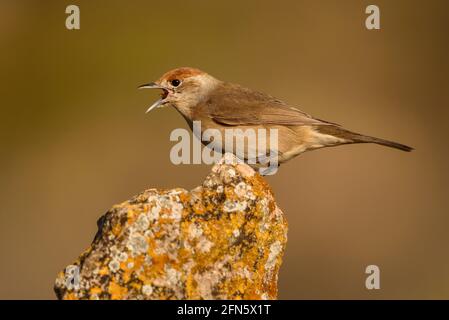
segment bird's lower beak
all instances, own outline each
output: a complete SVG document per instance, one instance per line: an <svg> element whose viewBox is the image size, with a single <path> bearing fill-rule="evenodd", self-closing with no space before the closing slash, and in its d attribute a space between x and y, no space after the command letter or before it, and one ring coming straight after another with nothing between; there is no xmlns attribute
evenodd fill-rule
<svg viewBox="0 0 449 320"><path fill-rule="evenodd" d="M147 113L154 109L163 105L168 101L164 100L166 99L169 93L169 90L166 88L157 84L157 83L152 82L152 83L145 84L138 87L138 89L161 89L162 91L161 95L161 99L158 100L149 107L146 112Z"/></svg>

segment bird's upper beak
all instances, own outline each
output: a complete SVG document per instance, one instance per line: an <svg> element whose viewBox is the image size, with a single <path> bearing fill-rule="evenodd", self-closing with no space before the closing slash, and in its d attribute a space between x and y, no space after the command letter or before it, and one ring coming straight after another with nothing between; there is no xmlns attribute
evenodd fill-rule
<svg viewBox="0 0 449 320"><path fill-rule="evenodd" d="M152 82L150 83L144 84L138 87L138 89L143 89L147 88L152 89L163 89L165 88L161 86L154 82Z"/></svg>
<svg viewBox="0 0 449 320"><path fill-rule="evenodd" d="M156 108L159 107L167 102L165 99L166 99L169 93L169 89L162 86L154 82L150 82L152 83L145 84L138 87L138 89L160 89L164 91L161 94L161 99L158 100L147 109L146 113L147 113Z"/></svg>

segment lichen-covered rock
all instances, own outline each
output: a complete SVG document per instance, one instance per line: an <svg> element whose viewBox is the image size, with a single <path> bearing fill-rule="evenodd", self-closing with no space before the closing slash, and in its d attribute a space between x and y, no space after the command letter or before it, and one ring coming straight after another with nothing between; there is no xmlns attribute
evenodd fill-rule
<svg viewBox="0 0 449 320"><path fill-rule="evenodd" d="M182 189L162 190L150 189L121 204L116 205L98 221L99 229L92 244L75 263L66 267L56 278L55 291L59 299L275 299L277 295L277 278L287 239L287 224L282 212L276 205L271 191L265 180L247 165L239 162L233 155L227 154L212 170L201 186L189 191Z"/></svg>

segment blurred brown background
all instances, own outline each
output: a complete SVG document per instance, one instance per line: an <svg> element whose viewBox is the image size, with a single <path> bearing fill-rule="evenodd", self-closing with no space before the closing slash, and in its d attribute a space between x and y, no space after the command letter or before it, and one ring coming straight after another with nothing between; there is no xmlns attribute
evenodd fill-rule
<svg viewBox="0 0 449 320"><path fill-rule="evenodd" d="M449 298L449 192L448 105L449 101L448 64L449 4L445 1L183 1L8 1L0 0L0 95L1 101L0 156L0 298L55 299L52 289L57 272L70 263L89 245L96 231L96 219L110 207L149 187L183 187L189 189L199 184L210 168L203 165L174 166L169 160L169 134L175 127L186 127L184 120L172 109L161 109L148 115L143 113L157 96L156 92L135 90L138 85L154 80L167 70L181 66L199 67L217 77L270 93L297 106L312 115L342 124L349 129L409 144L417 149L410 154L374 145L359 145L325 149L307 153L281 167L277 175L268 179L289 222L289 241L279 280L280 299L330 298L343 299ZM373 3L381 8L381 31L367 31L364 25L366 6ZM70 31L65 28L65 7L70 4L78 4L81 11L81 31ZM381 290L368 291L365 287L365 266L375 264L381 268Z"/></svg>

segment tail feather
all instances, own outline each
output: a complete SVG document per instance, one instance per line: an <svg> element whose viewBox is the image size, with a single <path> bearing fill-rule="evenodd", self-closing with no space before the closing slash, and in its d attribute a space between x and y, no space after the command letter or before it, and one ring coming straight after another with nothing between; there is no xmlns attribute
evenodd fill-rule
<svg viewBox="0 0 449 320"><path fill-rule="evenodd" d="M414 149L411 147L406 145L391 141L374 137L370 136L355 134L352 140L356 143L373 143L393 148L408 152L412 151Z"/></svg>
<svg viewBox="0 0 449 320"><path fill-rule="evenodd" d="M321 126L317 128L320 133L332 135L343 139L347 141L346 143L373 143L393 148L408 152L412 151L414 149L411 147L406 145L391 141L370 136L359 134L342 128L338 126Z"/></svg>

